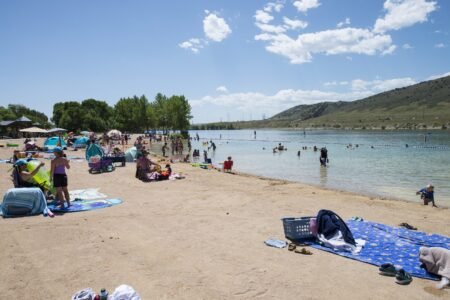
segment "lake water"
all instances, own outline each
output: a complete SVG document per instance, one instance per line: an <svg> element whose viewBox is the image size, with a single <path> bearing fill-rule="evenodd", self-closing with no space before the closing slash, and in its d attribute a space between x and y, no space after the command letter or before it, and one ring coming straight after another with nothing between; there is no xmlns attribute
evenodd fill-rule
<svg viewBox="0 0 450 300"><path fill-rule="evenodd" d="M207 150L201 142L213 140L217 147L216 151L209 150L209 156L216 165L228 156L233 156L234 167L237 171L279 179L283 179L375 196L421 202L414 192L431 182L435 187L435 197L437 205L450 207L450 133L446 131L419 132L411 131L306 131L274 130L256 130L256 139L253 130L221 130L219 131L191 131L191 136L200 135L200 142L193 142L193 149ZM325 168L320 166L319 159L320 151L314 152L312 146L328 148L329 165ZM281 142L288 150L273 154L272 149ZM309 150L302 150L302 146L307 146ZM296 154L301 149L301 156Z"/></svg>

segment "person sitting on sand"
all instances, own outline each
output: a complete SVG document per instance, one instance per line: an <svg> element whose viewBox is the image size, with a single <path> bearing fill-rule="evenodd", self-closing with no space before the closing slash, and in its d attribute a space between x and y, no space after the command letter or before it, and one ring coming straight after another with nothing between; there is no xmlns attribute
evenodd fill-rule
<svg viewBox="0 0 450 300"><path fill-rule="evenodd" d="M232 158L230 155L225 162L224 160L223 167L223 172L227 172L230 173L232 172L233 162Z"/></svg>
<svg viewBox="0 0 450 300"><path fill-rule="evenodd" d="M164 170L160 173L159 180L165 180L169 179L169 178L172 173L171 165L170 164L166 164L165 169L166 170Z"/></svg>
<svg viewBox="0 0 450 300"><path fill-rule="evenodd" d="M148 157L148 151L144 150L141 155L138 159L136 163L136 178L145 182L151 181L153 180L157 180L159 176L158 174L152 166L156 166L154 167L160 169L160 165L151 161Z"/></svg>
<svg viewBox="0 0 450 300"><path fill-rule="evenodd" d="M27 171L27 160L23 159L19 159L14 163L13 174L12 174L14 185L16 188L20 188L37 187L42 189L43 188L33 182L32 177L37 174L42 166L44 166L44 162L41 162L36 168L36 169L31 172Z"/></svg>
<svg viewBox="0 0 450 300"><path fill-rule="evenodd" d="M435 205L434 198L434 187L432 184L428 184L426 187L416 192L416 195L421 195L421 199L423 200L424 205L428 205L431 201L433 207L438 207Z"/></svg>

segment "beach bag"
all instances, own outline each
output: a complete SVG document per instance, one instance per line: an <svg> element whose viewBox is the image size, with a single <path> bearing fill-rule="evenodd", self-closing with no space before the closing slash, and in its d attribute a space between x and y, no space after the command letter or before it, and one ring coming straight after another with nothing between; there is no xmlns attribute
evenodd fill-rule
<svg viewBox="0 0 450 300"><path fill-rule="evenodd" d="M95 294L91 288L87 288L77 292L72 296L71 300L93 300L95 296Z"/></svg>
<svg viewBox="0 0 450 300"><path fill-rule="evenodd" d="M123 284L116 288L114 292L110 295L109 300L141 300L141 298L139 294L130 286Z"/></svg>

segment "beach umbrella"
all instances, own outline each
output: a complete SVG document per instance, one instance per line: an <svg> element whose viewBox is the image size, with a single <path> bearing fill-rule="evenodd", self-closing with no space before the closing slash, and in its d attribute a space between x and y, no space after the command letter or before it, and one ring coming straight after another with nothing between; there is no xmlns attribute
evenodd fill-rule
<svg viewBox="0 0 450 300"><path fill-rule="evenodd" d="M31 127L29 128L21 129L20 132L33 133L47 133L48 131L44 129L36 127Z"/></svg>
<svg viewBox="0 0 450 300"><path fill-rule="evenodd" d="M53 129L49 129L48 132L48 133L63 132L67 131L66 129L60 128L51 128Z"/></svg>
<svg viewBox="0 0 450 300"><path fill-rule="evenodd" d="M118 137L120 138L122 134L119 130L114 129L112 130L111 130L106 134L110 137Z"/></svg>

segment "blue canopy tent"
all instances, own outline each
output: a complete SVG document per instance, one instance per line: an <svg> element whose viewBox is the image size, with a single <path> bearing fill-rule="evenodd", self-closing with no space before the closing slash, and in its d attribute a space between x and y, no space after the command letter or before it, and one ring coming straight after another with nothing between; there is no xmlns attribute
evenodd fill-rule
<svg viewBox="0 0 450 300"><path fill-rule="evenodd" d="M48 149L48 150L52 150L56 147L59 146L63 148L63 149L67 149L67 145L63 138L62 137L54 136L47 138L47 139L44 144L44 147Z"/></svg>

